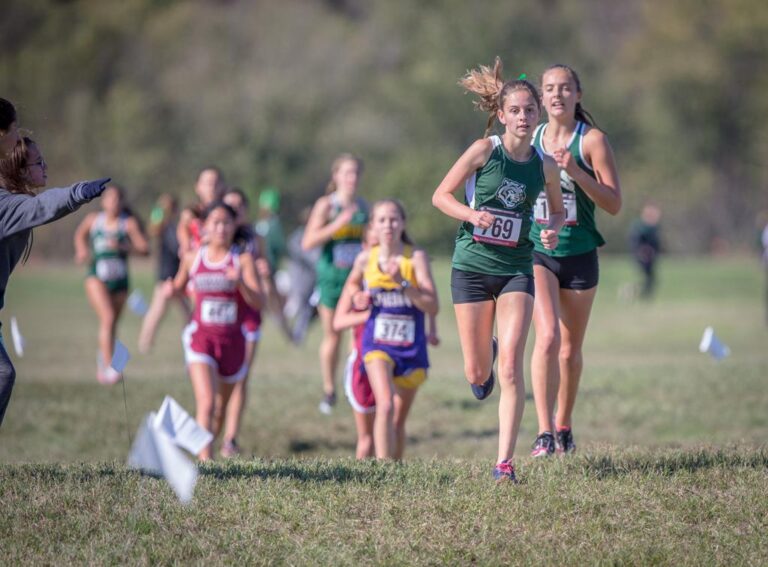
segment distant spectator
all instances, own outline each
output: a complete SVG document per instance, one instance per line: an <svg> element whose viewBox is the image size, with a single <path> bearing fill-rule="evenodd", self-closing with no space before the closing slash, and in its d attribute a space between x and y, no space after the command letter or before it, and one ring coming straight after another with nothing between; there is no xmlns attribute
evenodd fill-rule
<svg viewBox="0 0 768 567"><path fill-rule="evenodd" d="M639 296L644 299L650 299L653 295L656 285L656 263L661 250L661 244L659 232L659 226L661 215L661 209L654 202L647 202L642 209L640 217L631 224L629 235L629 241L632 254L643 275L643 281L641 285Z"/></svg>

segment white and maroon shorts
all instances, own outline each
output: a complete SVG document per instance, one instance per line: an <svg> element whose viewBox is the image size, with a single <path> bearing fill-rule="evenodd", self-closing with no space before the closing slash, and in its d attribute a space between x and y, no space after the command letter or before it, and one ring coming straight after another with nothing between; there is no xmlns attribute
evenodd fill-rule
<svg viewBox="0 0 768 567"><path fill-rule="evenodd" d="M192 321L185 328L182 337L186 363L205 363L212 367L218 374L220 381L227 383L235 383L244 379L248 370L245 358L245 335L241 332L235 332L222 335L208 332L200 328L196 321Z"/></svg>
<svg viewBox="0 0 768 567"><path fill-rule="evenodd" d="M347 359L344 378L345 390L348 400L355 411L359 413L368 414L375 412L375 399L365 368L362 356L358 356L358 350L354 349L350 354Z"/></svg>

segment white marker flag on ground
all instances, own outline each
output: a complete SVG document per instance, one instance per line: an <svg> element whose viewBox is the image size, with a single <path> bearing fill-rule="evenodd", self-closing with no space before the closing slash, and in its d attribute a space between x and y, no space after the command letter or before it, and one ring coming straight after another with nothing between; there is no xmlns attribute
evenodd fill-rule
<svg viewBox="0 0 768 567"><path fill-rule="evenodd" d="M171 438L160 428L155 425L157 415L152 411L145 418L139 429L136 439L133 444L128 460L128 467L164 477L169 483L179 499L184 505L191 501L198 474L196 465L176 446Z"/></svg>
<svg viewBox="0 0 768 567"><path fill-rule="evenodd" d="M164 431L173 441L176 445L185 449L194 455L196 455L213 440L213 435L201 426L170 396L166 396L154 420L154 426Z"/></svg>
<svg viewBox="0 0 768 567"><path fill-rule="evenodd" d="M18 325L17 321L15 317L11 317L11 332L14 349L18 357L23 357L25 344L25 340L21 334Z"/></svg>
<svg viewBox="0 0 768 567"><path fill-rule="evenodd" d="M716 360L721 360L730 354L730 348L721 342L715 334L712 326L706 328L699 346L700 353L709 353Z"/></svg>
<svg viewBox="0 0 768 567"><path fill-rule="evenodd" d="M134 289L127 299L127 304L130 310L140 317L144 317L148 310L148 306L145 298L142 293L139 289Z"/></svg>

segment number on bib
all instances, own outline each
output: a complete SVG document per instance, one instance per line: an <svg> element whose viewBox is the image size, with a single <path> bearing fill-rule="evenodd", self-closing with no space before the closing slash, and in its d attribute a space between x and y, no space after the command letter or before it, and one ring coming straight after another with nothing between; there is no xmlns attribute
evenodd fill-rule
<svg viewBox="0 0 768 567"><path fill-rule="evenodd" d="M97 260L95 269L98 279L104 282L110 282L123 279L127 276L127 265L125 260L120 258L105 258Z"/></svg>
<svg viewBox="0 0 768 567"><path fill-rule="evenodd" d="M356 242L345 242L336 244L333 247L333 263L335 267L342 269L347 269L352 267L356 257L362 248L360 243Z"/></svg>
<svg viewBox="0 0 768 567"><path fill-rule="evenodd" d="M374 333L374 343L396 346L409 346L413 344L415 340L415 322L412 316L406 315L380 314L375 318Z"/></svg>
<svg viewBox="0 0 768 567"><path fill-rule="evenodd" d="M201 320L204 324L225 325L232 324L237 321L238 309L237 303L233 301L214 299L204 299L201 304Z"/></svg>
<svg viewBox="0 0 768 567"><path fill-rule="evenodd" d="M578 225L576 198L575 192L563 192L562 194L565 213L565 226L574 226ZM534 206L534 219L537 224L547 224L549 221L549 209L546 194L543 190L539 195Z"/></svg>
<svg viewBox="0 0 768 567"><path fill-rule="evenodd" d="M482 210L489 212L495 216L493 224L487 228L474 227L473 234L473 240L496 245L511 247L516 247L520 237L522 226L522 215L515 212L489 208L483 208Z"/></svg>

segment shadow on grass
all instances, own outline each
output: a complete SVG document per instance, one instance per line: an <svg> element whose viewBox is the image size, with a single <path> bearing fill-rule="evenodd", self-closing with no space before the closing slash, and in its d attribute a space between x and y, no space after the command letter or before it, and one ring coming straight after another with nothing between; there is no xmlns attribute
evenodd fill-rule
<svg viewBox="0 0 768 567"><path fill-rule="evenodd" d="M706 449L679 451L667 453L646 453L636 454L628 453L617 455L585 455L571 463L577 468L580 468L585 476L600 479L624 476L635 473L670 476L683 472L694 472L706 469L722 468L727 469L768 469L768 449L760 448L753 451L746 450L730 451L710 448Z"/></svg>
<svg viewBox="0 0 768 567"><path fill-rule="evenodd" d="M323 460L325 461L277 462L261 462L260 461L216 463L200 465L200 474L223 480L244 478L275 479L289 479L304 482L327 483L362 483L368 485L389 482L400 484L409 477L424 479L421 475L415 475L411 467L402 465L401 463L370 461L346 463L338 460ZM429 468L428 475L432 483L441 484L449 484L455 482L455 476Z"/></svg>
<svg viewBox="0 0 768 567"><path fill-rule="evenodd" d="M322 439L291 439L289 442L289 451L294 454L299 454L325 450L330 451L343 450L354 454L355 444L348 442L335 442Z"/></svg>
<svg viewBox="0 0 768 567"><path fill-rule="evenodd" d="M335 451L342 450L350 454L354 454L356 444L345 441L336 442L325 439L291 439L289 442L289 451L293 454L299 455L309 453L328 451ZM429 443L436 440L451 439L480 439L498 436L498 430L494 428L487 428L489 429L477 430L464 429L454 435L441 430L433 430L424 435L408 435L407 440L407 445L417 445L423 443Z"/></svg>

